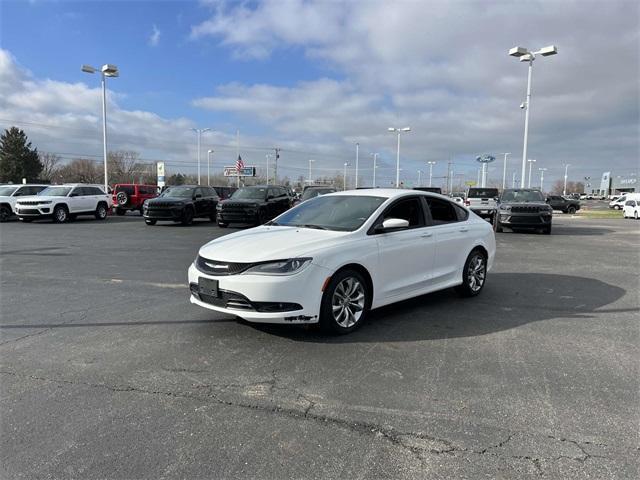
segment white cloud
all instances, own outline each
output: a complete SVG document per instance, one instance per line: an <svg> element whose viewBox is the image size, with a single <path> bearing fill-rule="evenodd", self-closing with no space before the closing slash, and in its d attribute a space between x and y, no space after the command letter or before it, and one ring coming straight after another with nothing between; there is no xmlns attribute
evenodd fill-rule
<svg viewBox="0 0 640 480"><path fill-rule="evenodd" d="M148 43L150 46L155 47L159 45L160 40L161 32L154 23L152 32L150 36L149 35Z"/></svg>
<svg viewBox="0 0 640 480"><path fill-rule="evenodd" d="M604 164L613 169L637 168L638 154L639 62L638 5L627 2L608 2L606 8L587 2L563 2L493 3L469 1L447 2L327 2L320 0L267 0L257 4L213 2L209 19L193 27L191 37L204 42L208 37L228 47L236 57L263 59L284 54L293 47L302 49L311 62L331 65L339 81L325 78L288 87L259 84L217 86L213 95L194 101L196 106L256 120L281 135L291 134L302 141L348 146L357 140L369 150L383 149L390 157L394 143L384 131L390 125L412 125L413 131L402 143L408 168L417 169L425 160L437 158L444 164L451 155L472 157L479 152L511 151L516 160L522 148L523 112L518 109L526 87L526 66L506 54L514 44L536 48L552 43L559 45L560 55L535 60L529 152L550 168L550 175L560 175L564 161L574 164L594 175ZM467 169L474 170L473 161L468 159Z"/></svg>

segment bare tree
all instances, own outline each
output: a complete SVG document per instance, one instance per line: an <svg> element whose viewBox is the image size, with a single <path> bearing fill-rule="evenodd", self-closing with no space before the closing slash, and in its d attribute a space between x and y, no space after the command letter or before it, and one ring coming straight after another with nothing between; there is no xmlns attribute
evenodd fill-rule
<svg viewBox="0 0 640 480"><path fill-rule="evenodd" d="M79 158L73 160L69 163L58 168L53 175L52 179L58 183L98 183L103 179L103 174L99 164L92 160Z"/></svg>
<svg viewBox="0 0 640 480"><path fill-rule="evenodd" d="M53 181L56 173L59 168L59 164L61 160L59 156L53 153L47 152L39 152L39 158L41 163L43 167L40 175L40 179L48 181Z"/></svg>

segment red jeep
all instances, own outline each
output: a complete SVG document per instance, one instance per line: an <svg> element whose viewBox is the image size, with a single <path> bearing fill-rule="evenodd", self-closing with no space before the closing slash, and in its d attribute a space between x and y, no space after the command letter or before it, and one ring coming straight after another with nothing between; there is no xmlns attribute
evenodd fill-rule
<svg viewBox="0 0 640 480"><path fill-rule="evenodd" d="M158 188L154 185L126 184L116 184L112 190L114 210L117 215L125 215L127 210L138 210L142 215L142 210L144 201L158 196Z"/></svg>

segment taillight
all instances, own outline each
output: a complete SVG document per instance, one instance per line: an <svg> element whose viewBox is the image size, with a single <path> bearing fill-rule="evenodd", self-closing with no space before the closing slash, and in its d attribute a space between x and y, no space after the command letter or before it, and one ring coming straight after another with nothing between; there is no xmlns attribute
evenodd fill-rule
<svg viewBox="0 0 640 480"><path fill-rule="evenodd" d="M468 200L466 200L465 203L466 206L470 206L470 201Z"/></svg>

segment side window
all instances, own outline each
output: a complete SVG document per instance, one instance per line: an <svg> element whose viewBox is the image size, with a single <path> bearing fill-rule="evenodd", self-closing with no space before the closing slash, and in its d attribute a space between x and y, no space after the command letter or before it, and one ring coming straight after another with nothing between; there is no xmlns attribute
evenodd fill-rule
<svg viewBox="0 0 640 480"><path fill-rule="evenodd" d="M105 194L100 188L96 187L92 187L93 195L105 195Z"/></svg>
<svg viewBox="0 0 640 480"><path fill-rule="evenodd" d="M36 195L37 194L46 188L45 186L33 186L35 187L31 187L32 195Z"/></svg>
<svg viewBox="0 0 640 480"><path fill-rule="evenodd" d="M277 189L278 193L278 197L282 199L286 197L287 197L287 193L285 189L283 188L279 188Z"/></svg>
<svg viewBox="0 0 640 480"><path fill-rule="evenodd" d="M18 189L14 194L15 197L31 195L30 191L30 187L22 187Z"/></svg>
<svg viewBox="0 0 640 480"><path fill-rule="evenodd" d="M461 207L457 205L454 205L455 210L459 221L463 221L467 220L469 215L468 211Z"/></svg>
<svg viewBox="0 0 640 480"><path fill-rule="evenodd" d="M269 188L268 191L267 196L275 198L277 196L277 192L273 188Z"/></svg>
<svg viewBox="0 0 640 480"><path fill-rule="evenodd" d="M69 195L70 196L79 196L84 195L84 188L82 187L77 187L73 188Z"/></svg>
<svg viewBox="0 0 640 480"><path fill-rule="evenodd" d="M215 199L219 199L218 195L215 189L210 187L208 188L209 196Z"/></svg>
<svg viewBox="0 0 640 480"><path fill-rule="evenodd" d="M199 188L195 188L193 192L193 197L196 197L198 195L203 196L203 189L198 187Z"/></svg>
<svg viewBox="0 0 640 480"><path fill-rule="evenodd" d="M434 226L435 225L457 222L458 218L454 205L449 201L428 197L427 201L430 211Z"/></svg>
<svg viewBox="0 0 640 480"><path fill-rule="evenodd" d="M417 198L411 198L409 199L399 201L383 214L383 221L392 218L407 220L409 223L409 228L416 228L425 226L424 216L420 200Z"/></svg>

